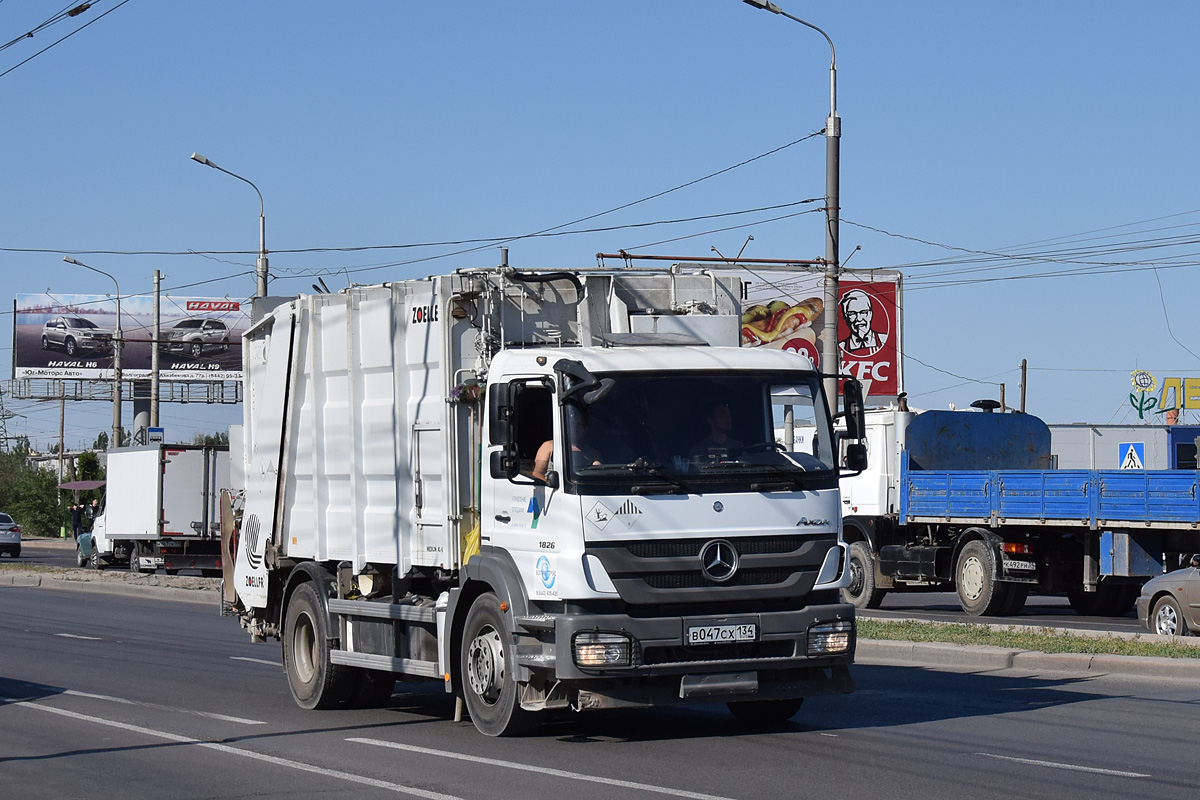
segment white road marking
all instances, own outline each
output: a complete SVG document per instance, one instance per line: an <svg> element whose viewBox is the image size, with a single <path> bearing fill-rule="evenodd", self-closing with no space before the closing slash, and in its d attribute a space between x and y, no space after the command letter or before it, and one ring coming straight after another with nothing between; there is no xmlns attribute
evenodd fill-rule
<svg viewBox="0 0 1200 800"><path fill-rule="evenodd" d="M387 741L355 737L350 737L347 741L470 762L476 764L483 764L580 781L596 783L608 786L638 790L694 800L730 800L730 798L617 779L609 777L597 776L502 760Z"/></svg>
<svg viewBox="0 0 1200 800"><path fill-rule="evenodd" d="M122 704L197 715L209 718L241 724L254 725L267 724L263 721L255 720L214 713L181 708L148 702L97 694L83 692L75 690L65 690L63 694L74 696L107 701Z"/></svg>
<svg viewBox="0 0 1200 800"><path fill-rule="evenodd" d="M53 635L55 636L65 638L95 641L102 641L101 637L88 636L65 633L58 633Z"/></svg>
<svg viewBox="0 0 1200 800"><path fill-rule="evenodd" d="M230 659L274 666L278 667L282 667L282 663L280 662L268 660L249 657L241 657L231 656Z"/></svg>
<svg viewBox="0 0 1200 800"><path fill-rule="evenodd" d="M288 768L341 780L432 800L463 800L458 797L375 779L342 771L329 769L306 763L237 748L227 745L200 740L177 734L78 713L28 700L14 700L9 705L33 709L69 718L98 724L173 742L190 745Z"/></svg>
<svg viewBox="0 0 1200 800"><path fill-rule="evenodd" d="M1153 776L1147 774L1091 767L1055 762L985 753L976 753L974 755L1026 764L1082 772L1132 778L1148 778Z"/></svg>

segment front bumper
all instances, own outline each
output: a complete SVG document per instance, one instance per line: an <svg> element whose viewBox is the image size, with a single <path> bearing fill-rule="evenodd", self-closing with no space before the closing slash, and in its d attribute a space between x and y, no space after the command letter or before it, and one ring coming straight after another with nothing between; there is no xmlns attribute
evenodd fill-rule
<svg viewBox="0 0 1200 800"><path fill-rule="evenodd" d="M1150 599L1147 595L1141 594L1136 601L1136 608L1138 620L1143 627L1149 628L1149 603Z"/></svg>
<svg viewBox="0 0 1200 800"><path fill-rule="evenodd" d="M547 615L516 621L529 633L517 647L517 666L553 673L555 680L648 679L670 676L721 674L845 666L853 661L855 640L853 607L845 602L790 610L722 615L636 616L612 613ZM591 632L624 633L633 640L630 666L582 667L575 662L574 645L576 634ZM688 645L685 641L686 631L691 626L739 625L751 623L757 625L757 638L754 642ZM848 622L848 648L834 654L809 654L809 628L830 622Z"/></svg>

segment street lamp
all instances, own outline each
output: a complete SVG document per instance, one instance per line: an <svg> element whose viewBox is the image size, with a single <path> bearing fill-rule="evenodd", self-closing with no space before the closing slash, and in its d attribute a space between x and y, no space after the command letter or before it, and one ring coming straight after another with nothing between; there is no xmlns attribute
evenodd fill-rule
<svg viewBox="0 0 1200 800"><path fill-rule="evenodd" d="M121 295L119 284L114 276L106 272L88 265L70 256L65 256L63 260L68 263L79 266L107 277L112 280L116 288L117 317L114 335L114 379L113 402L113 432L110 448L119 447L121 442L122 364L123 335L121 325Z"/></svg>
<svg viewBox="0 0 1200 800"><path fill-rule="evenodd" d="M821 368L828 375L836 376L839 371L837 332L837 317L840 265L839 257L840 167L840 147L841 123L836 106L836 57L833 42L822 29L784 11L776 4L767 0L742 0L747 4L785 17L820 33L829 45L831 53L830 78L830 112L826 122L826 230L824 307L826 311L821 354ZM836 397L837 387L836 377L826 377L825 390L830 399Z"/></svg>
<svg viewBox="0 0 1200 800"><path fill-rule="evenodd" d="M268 267L267 251L265 245L265 220L263 199L261 193L256 185L246 178L223 168L198 153L194 153L189 157L198 163L213 168L248 184L253 188L258 195L260 202L260 220L259 231L260 235L259 254L256 264L257 290L257 297L267 297Z"/></svg>

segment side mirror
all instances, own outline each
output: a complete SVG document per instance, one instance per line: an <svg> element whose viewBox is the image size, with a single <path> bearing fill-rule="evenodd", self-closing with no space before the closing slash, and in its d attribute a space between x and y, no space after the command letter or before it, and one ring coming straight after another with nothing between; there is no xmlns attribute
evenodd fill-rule
<svg viewBox="0 0 1200 800"><path fill-rule="evenodd" d="M865 444L859 443L850 443L846 445L845 458L845 465L846 469L858 473L865 471L868 465L867 449Z"/></svg>
<svg viewBox="0 0 1200 800"><path fill-rule="evenodd" d="M1192 567L1200 569L1200 554L1194 554L1190 560L1190 564Z"/></svg>
<svg viewBox="0 0 1200 800"><path fill-rule="evenodd" d="M512 387L506 383L497 383L487 389L488 407L489 443L493 445L506 445L510 443L512 438ZM493 477L497 477L493 471Z"/></svg>
<svg viewBox="0 0 1200 800"><path fill-rule="evenodd" d="M860 381L848 379L844 382L842 393L845 411L846 433L846 439L857 440L862 439L865 431L865 405Z"/></svg>
<svg viewBox="0 0 1200 800"><path fill-rule="evenodd" d="M506 450L492 451L489 464L491 477L495 479L511 479L517 475L519 467L515 451L507 449Z"/></svg>

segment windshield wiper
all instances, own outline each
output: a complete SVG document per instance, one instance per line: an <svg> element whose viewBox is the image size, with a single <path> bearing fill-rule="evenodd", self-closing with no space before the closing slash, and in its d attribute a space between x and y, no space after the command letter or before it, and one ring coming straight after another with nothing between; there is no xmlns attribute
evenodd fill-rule
<svg viewBox="0 0 1200 800"><path fill-rule="evenodd" d="M670 486L658 485L631 485L631 493L638 495L661 493L675 493L674 489L680 489L683 493L703 495L685 482L664 472L660 465L634 462L624 467L634 473L642 473L657 478Z"/></svg>

